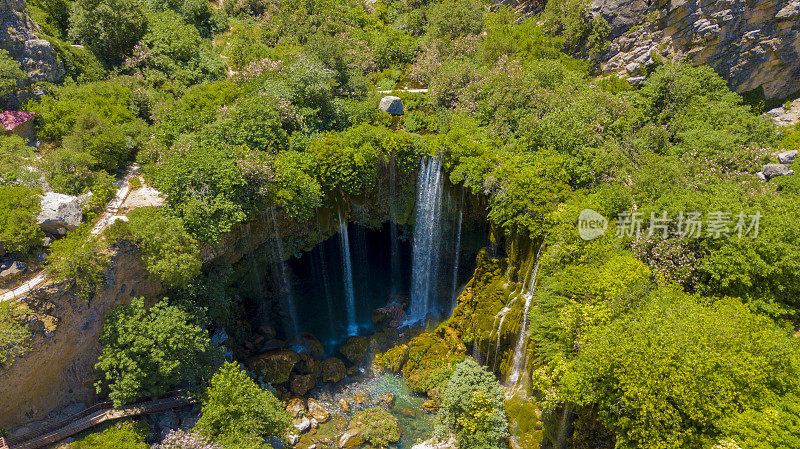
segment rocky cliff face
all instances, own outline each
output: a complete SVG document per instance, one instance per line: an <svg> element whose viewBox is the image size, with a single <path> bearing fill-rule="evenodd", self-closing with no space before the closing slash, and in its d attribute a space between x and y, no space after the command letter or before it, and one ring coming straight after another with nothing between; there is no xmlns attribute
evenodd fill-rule
<svg viewBox="0 0 800 449"><path fill-rule="evenodd" d="M659 60L668 60L685 58L698 65L709 65L728 80L733 89L740 93L762 88L766 99L780 99L788 97L800 90L800 0L594 0L589 7L590 14L607 22L610 28L608 50L599 56L600 69L606 74L617 74L627 77L634 84L643 82L645 69Z"/></svg>
<svg viewBox="0 0 800 449"><path fill-rule="evenodd" d="M24 0L0 0L0 48L7 50L12 58L21 63L22 69L29 75L22 88L41 81L55 82L59 80L65 75L65 69L52 46L48 41L36 36L42 32L37 24L31 20L26 11L26 4ZM20 98L5 99L10 102L10 107L18 106L18 102L25 100L25 95L21 95Z"/></svg>
<svg viewBox="0 0 800 449"><path fill-rule="evenodd" d="M88 405L94 401L94 394L92 370L100 351L98 339L106 316L117 306L126 303L134 296L158 300L165 291L161 284L146 273L136 247L125 245L118 249L105 276L105 281L100 290L89 303L79 299L53 285L40 289L25 299L26 305L33 311L31 324L34 334L30 343L31 351L0 372L0 396L2 403L0 410L0 427L11 428L19 424L46 418L52 411L81 403Z"/></svg>

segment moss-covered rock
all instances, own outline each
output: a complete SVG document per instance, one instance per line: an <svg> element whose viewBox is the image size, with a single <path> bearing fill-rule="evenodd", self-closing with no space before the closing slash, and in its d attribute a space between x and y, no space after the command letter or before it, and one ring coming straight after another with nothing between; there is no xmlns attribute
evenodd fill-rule
<svg viewBox="0 0 800 449"><path fill-rule="evenodd" d="M317 376L313 374L292 374L290 380L290 388L292 393L298 396L305 396L316 384L316 380Z"/></svg>
<svg viewBox="0 0 800 449"><path fill-rule="evenodd" d="M354 365L362 365L366 363L369 352L369 338L362 336L354 336L346 339L338 349L341 354L351 363Z"/></svg>
<svg viewBox="0 0 800 449"><path fill-rule="evenodd" d="M378 447L384 447L398 442L401 435L401 430L397 419L384 409L379 407L375 407L362 410L355 414L350 424L350 429L358 429L360 435L366 443Z"/></svg>
<svg viewBox="0 0 800 449"><path fill-rule="evenodd" d="M306 353L312 356L314 359L319 360L323 357L324 353L324 348L320 341L312 334L307 332L304 332L299 335L300 342L303 347L302 352Z"/></svg>
<svg viewBox="0 0 800 449"><path fill-rule="evenodd" d="M336 357L329 357L321 362L321 374L323 382L330 382L335 383L341 381L346 375L346 367L343 361Z"/></svg>
<svg viewBox="0 0 800 449"><path fill-rule="evenodd" d="M301 358L296 352L286 349L275 349L252 357L247 361L247 365L252 371L258 375L263 376L263 380L275 384L281 384L289 381L290 375L295 365L299 362Z"/></svg>

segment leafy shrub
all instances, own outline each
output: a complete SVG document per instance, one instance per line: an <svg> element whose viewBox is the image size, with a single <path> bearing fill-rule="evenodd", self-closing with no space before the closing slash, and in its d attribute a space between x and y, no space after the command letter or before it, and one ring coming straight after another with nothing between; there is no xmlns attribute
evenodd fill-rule
<svg viewBox="0 0 800 449"><path fill-rule="evenodd" d="M103 273L107 267L109 262L107 243L101 238L90 236L83 232L75 232L70 234L65 238L55 241L51 247L51 254L46 261L51 273L58 282L65 282L71 288L75 290L79 298L88 301L94 294L98 286L103 279Z"/></svg>
<svg viewBox="0 0 800 449"><path fill-rule="evenodd" d="M200 434L196 431L186 431L178 429L176 430L170 430L161 442L153 447L153 449L221 449L221 446L214 443Z"/></svg>
<svg viewBox="0 0 800 449"><path fill-rule="evenodd" d="M10 366L16 358L24 354L27 350L26 341L31 334L23 318L23 312L15 301L2 301L0 304L0 366L5 367Z"/></svg>
<svg viewBox="0 0 800 449"><path fill-rule="evenodd" d="M201 265L201 257L197 241L187 233L180 218L167 216L161 208L146 207L133 210L128 215L129 220L128 227L133 238L141 244L144 260L148 270L169 287L180 287L185 285L200 273Z"/></svg>
<svg viewBox="0 0 800 449"><path fill-rule="evenodd" d="M41 209L39 191L28 187L21 186L0 186L0 245L7 251L27 252L30 248L40 242L44 235L37 223L37 218Z"/></svg>
<svg viewBox="0 0 800 449"><path fill-rule="evenodd" d="M355 413L351 422L351 426L360 429L360 436L368 443L377 447L384 447L398 442L401 435L401 431L397 419L384 409L379 407L375 407L368 409L359 411Z"/></svg>
<svg viewBox="0 0 800 449"><path fill-rule="evenodd" d="M139 2L123 0L88 0L73 2L71 10L69 35L72 40L85 44L107 64L113 65L121 62L123 58L143 36L146 30L147 24L144 12Z"/></svg>
<svg viewBox="0 0 800 449"><path fill-rule="evenodd" d="M509 437L507 419L505 413L503 396L498 383L492 374L486 371L472 359L467 359L457 365L448 383L444 395L442 406L437 417L440 435L444 432L452 432L457 436L459 447L505 448Z"/></svg>
<svg viewBox="0 0 800 449"><path fill-rule="evenodd" d="M264 437L281 436L291 423L291 418L279 400L269 390L262 390L236 363L225 363L212 379L202 403L202 415L196 426L200 432L216 441L222 441L224 447L240 445L253 447L261 443Z"/></svg>
<svg viewBox="0 0 800 449"><path fill-rule="evenodd" d="M6 50L0 48L0 95L5 96L14 90L19 82L24 79L27 75L21 68L20 64L11 58Z"/></svg>
<svg viewBox="0 0 800 449"><path fill-rule="evenodd" d="M149 427L145 421L138 421L136 422L126 421L124 422L110 425L100 432L92 433L71 444L71 447L78 449L104 449L108 448L123 449L146 449L150 446L144 442L149 432Z"/></svg>
<svg viewBox="0 0 800 449"><path fill-rule="evenodd" d="M163 300L148 309L141 298L134 298L130 304L117 307L107 318L100 340L102 352L95 367L101 375L96 385L98 393L108 390L110 399L118 406L146 397L155 399L179 386L194 386L212 373L221 357L221 352L210 340L207 332L194 322L194 317L188 312Z"/></svg>

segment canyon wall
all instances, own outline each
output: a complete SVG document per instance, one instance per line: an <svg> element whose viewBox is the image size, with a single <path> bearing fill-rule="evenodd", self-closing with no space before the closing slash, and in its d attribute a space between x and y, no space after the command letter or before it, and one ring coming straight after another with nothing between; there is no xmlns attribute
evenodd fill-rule
<svg viewBox="0 0 800 449"><path fill-rule="evenodd" d="M656 63L685 58L696 65L709 65L725 78L736 92L743 93L761 88L767 100L787 98L800 91L800 0L594 0L589 7L591 17L604 20L609 26L609 47L597 57L600 69L605 74L615 74L627 77L634 85L643 82L648 68Z"/></svg>

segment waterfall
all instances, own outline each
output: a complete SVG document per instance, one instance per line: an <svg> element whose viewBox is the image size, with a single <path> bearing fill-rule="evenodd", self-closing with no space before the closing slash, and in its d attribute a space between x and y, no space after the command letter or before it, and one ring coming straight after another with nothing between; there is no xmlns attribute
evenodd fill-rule
<svg viewBox="0 0 800 449"><path fill-rule="evenodd" d="M441 162L435 157L423 159L418 178L413 249L411 303L410 317L415 320L424 320L430 311L431 303L436 290L438 276L441 210L443 189L443 176L441 168Z"/></svg>
<svg viewBox="0 0 800 449"><path fill-rule="evenodd" d="M342 263L344 285L346 300L348 323L347 335L356 335L358 331L358 327L356 318L355 303L355 297L353 279L352 266L348 230L348 224L339 211L339 217L340 243Z"/></svg>
<svg viewBox="0 0 800 449"><path fill-rule="evenodd" d="M286 264L283 258L283 250L276 220L274 209L270 209L270 214L275 236L275 241L274 256L278 285L280 289L280 296L289 315L291 328L287 330L289 337L295 337L299 332L298 316L297 313Z"/></svg>
<svg viewBox="0 0 800 449"><path fill-rule="evenodd" d="M462 185L461 194L461 198L459 208L459 213L458 224L456 230L456 242L454 255L453 272L452 280L451 301L452 301L451 308L451 312L454 310L457 304L457 299L456 294L458 273L460 257L461 233L462 230L463 214L464 188Z"/></svg>
<svg viewBox="0 0 800 449"><path fill-rule="evenodd" d="M391 199L389 211L390 215L390 230L391 258L390 262L391 266L391 293L396 295L399 291L401 286L401 265L399 245L399 235L396 222L397 220L397 193L395 169L395 158L389 163L390 183L390 197Z"/></svg>
<svg viewBox="0 0 800 449"><path fill-rule="evenodd" d="M533 269L529 278L527 291L522 295L525 299L525 305L520 330L514 352L512 368L508 377L507 386L516 389L520 380L523 376L527 363L527 353L526 349L527 343L527 336L528 316L532 299L534 295L541 254L544 244L544 239L539 247Z"/></svg>

